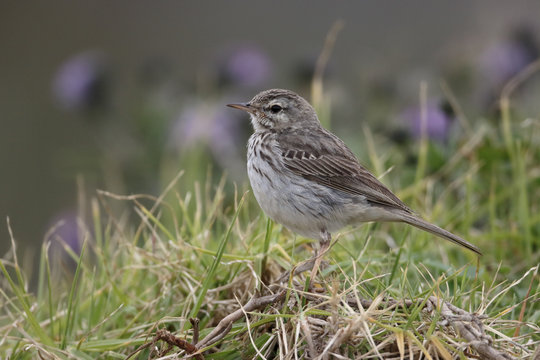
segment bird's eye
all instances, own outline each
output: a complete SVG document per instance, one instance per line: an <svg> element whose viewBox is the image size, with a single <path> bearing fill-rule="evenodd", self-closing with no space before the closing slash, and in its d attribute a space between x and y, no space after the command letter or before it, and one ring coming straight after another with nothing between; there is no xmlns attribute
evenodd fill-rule
<svg viewBox="0 0 540 360"><path fill-rule="evenodd" d="M282 110L282 107L278 105L273 105L270 107L270 111L275 114L276 114Z"/></svg>

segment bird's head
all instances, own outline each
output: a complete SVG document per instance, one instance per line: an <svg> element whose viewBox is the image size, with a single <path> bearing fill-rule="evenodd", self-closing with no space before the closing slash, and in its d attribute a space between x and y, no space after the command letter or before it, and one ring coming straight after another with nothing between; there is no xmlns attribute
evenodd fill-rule
<svg viewBox="0 0 540 360"><path fill-rule="evenodd" d="M250 114L253 127L255 131L261 131L273 129L278 130L284 128L299 128L311 125L320 125L318 118L314 109L306 100L292 91L279 89L271 89L260 93L247 103L228 104L227 106L245 111Z"/></svg>

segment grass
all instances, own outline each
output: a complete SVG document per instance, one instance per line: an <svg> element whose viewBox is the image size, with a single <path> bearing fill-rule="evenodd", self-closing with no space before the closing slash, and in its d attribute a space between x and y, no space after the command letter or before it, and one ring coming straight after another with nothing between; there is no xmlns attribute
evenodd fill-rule
<svg viewBox="0 0 540 360"><path fill-rule="evenodd" d="M540 239L540 120L521 120L508 106L502 110L501 126L481 123L439 160L429 158L438 151L435 145L423 141L418 162L421 166L389 175L402 198L433 221L464 236L485 251L482 258L402 224L367 224L358 228L344 230L326 258L327 263L309 289L306 273L295 277L281 288L270 285L280 274L311 255L312 240L300 238L265 218L247 188L235 188L224 179L215 185L210 181L181 186L183 171L174 178L159 198L144 195L120 196L101 191L89 201L90 218L81 218L79 229L85 242L79 254L66 245L61 252L50 244L60 239L48 238L42 247L37 285L31 288L28 274L18 261L12 234L13 251L0 261L0 357L14 359L114 359L181 358L186 351L156 339L156 334L175 335L177 343L195 343L194 336L203 339L228 315L240 310L242 314L220 341L206 346L205 359L298 358L424 358L429 359L478 358L480 343L515 358L529 358L540 345ZM396 147L381 156L374 144L381 143L366 130L367 149L357 149L380 174L392 164L403 163ZM244 311L251 298L283 293L269 304ZM472 343L467 331L476 332L477 343ZM199 319L195 328L189 318Z"/></svg>

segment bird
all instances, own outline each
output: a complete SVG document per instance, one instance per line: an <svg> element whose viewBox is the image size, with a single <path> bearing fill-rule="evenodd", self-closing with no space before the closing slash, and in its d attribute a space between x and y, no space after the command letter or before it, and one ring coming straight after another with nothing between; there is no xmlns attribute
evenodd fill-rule
<svg viewBox="0 0 540 360"><path fill-rule="evenodd" d="M332 238L332 234L346 226L369 222L403 222L462 246L481 256L480 249L462 238L423 219L413 211L367 169L361 165L354 154L342 140L322 126L312 105L293 91L281 89L270 89L259 93L246 103L234 103L226 105L249 113L253 131L247 146L247 172L254 195L260 207L269 218L296 233L320 242L319 255L329 248ZM301 270L304 271L316 263L317 253Z"/></svg>

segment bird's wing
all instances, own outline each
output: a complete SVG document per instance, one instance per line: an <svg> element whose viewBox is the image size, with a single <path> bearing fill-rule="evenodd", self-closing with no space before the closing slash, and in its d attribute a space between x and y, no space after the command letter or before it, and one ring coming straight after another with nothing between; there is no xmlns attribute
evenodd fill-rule
<svg viewBox="0 0 540 360"><path fill-rule="evenodd" d="M312 129L307 128L290 130L278 134L277 139L281 152L282 161L287 168L296 174L308 180L348 193L363 196L370 202L411 212L409 208L383 184L358 162L351 150L336 136L320 127Z"/></svg>

